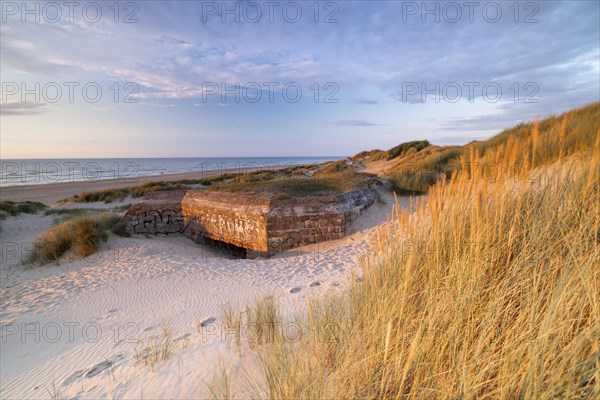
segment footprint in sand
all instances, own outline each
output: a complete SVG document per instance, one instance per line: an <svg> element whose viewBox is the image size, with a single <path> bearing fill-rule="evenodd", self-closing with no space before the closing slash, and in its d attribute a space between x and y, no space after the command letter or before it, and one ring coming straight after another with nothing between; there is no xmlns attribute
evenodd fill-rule
<svg viewBox="0 0 600 400"><path fill-rule="evenodd" d="M322 284L318 281L314 281L316 282L312 282L309 286L310 287L316 287L321 285Z"/></svg>
<svg viewBox="0 0 600 400"><path fill-rule="evenodd" d="M74 373L68 377L64 380L62 386L69 386L75 382L79 381L83 376L85 372L85 370L79 370Z"/></svg>
<svg viewBox="0 0 600 400"><path fill-rule="evenodd" d="M97 375L111 367L112 367L113 363L112 361L103 361L93 366L85 372L84 377L85 378L91 378Z"/></svg>
<svg viewBox="0 0 600 400"><path fill-rule="evenodd" d="M107 370L115 365L118 361L124 359L126 354L120 353L113 357L109 360L102 361L94 365L86 370L79 370L72 374L64 380L62 386L69 386L75 382L85 378L92 378Z"/></svg>
<svg viewBox="0 0 600 400"><path fill-rule="evenodd" d="M187 333L175 339L174 342L177 342L188 339L191 335L190 333Z"/></svg>
<svg viewBox="0 0 600 400"><path fill-rule="evenodd" d="M297 293L301 291L303 289L300 287L295 287L291 289L290 292L290 293L294 294L292 293Z"/></svg>
<svg viewBox="0 0 600 400"><path fill-rule="evenodd" d="M215 322L216 321L216 317L211 317L201 322L200 327L204 328L205 327L210 324Z"/></svg>

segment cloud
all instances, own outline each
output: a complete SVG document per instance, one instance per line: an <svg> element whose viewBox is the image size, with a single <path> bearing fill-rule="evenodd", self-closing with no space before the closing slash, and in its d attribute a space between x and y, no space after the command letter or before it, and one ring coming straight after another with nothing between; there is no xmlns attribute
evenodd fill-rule
<svg viewBox="0 0 600 400"><path fill-rule="evenodd" d="M405 20L402 12L406 2L375 1L367 2L336 2L338 23L322 23L333 8L320 8L320 22L315 24L313 2L296 2L303 8L301 21L292 24L283 19L281 6L276 7L275 22L268 21L268 10L263 8L264 21L257 23L222 21L220 14L203 23L202 2L176 2L142 2L137 16L139 23L114 23L112 10L104 9L102 21L92 24L79 19L74 23L22 23L17 16L0 25L2 41L0 61L3 81L49 82L54 81L103 82L135 82L141 87L136 97L149 103L202 104L203 83L281 83L295 82L301 85L304 98L319 98L319 104L298 103L291 106L284 102L243 104L226 116L241 126L250 126L245 136L255 142L264 135L279 137L284 120L291 133L277 145L285 148L298 141L300 127L325 125L325 133L340 126L365 128L382 125L376 121L385 121L386 129L422 137L431 132L454 138L491 134L522 121L572 108L598 99L600 69L598 64L600 3L587 1L557 1L535 2L537 24L522 21L532 10L520 4L520 22L514 23L514 2L498 2L503 8L501 22L490 23L482 19L483 3L475 7L475 22L469 22L469 11L463 7L462 19L459 23L434 22L431 14L423 24L420 13ZM210 142L229 132L222 120L228 108L183 107L172 110L166 105L146 110L141 107L135 111L153 113L147 121L163 117L166 125L194 128L200 119L208 131L215 132ZM475 102L435 103L431 96L422 105L418 93L407 100L415 105L399 106L393 99L402 100L402 84L407 82L424 83L428 89L436 84L479 82ZM336 152L345 146L378 146L385 134L374 128L378 135L365 135L349 144L338 142L336 135L315 134L321 152ZM491 104L482 98L481 86L489 82L499 82L503 91L502 101ZM48 110L45 106L3 106L3 115L35 115ZM539 104L522 103L530 91L524 86L530 82L537 84ZM58 121L86 127L85 114L72 113ZM324 106L323 100L334 92L324 85L335 82L337 105ZM164 128L148 122L139 129L152 131ZM512 101L514 83L519 87L519 101ZM62 107L56 112L67 112L68 107ZM233 146L243 146L241 139Z"/></svg>
<svg viewBox="0 0 600 400"><path fill-rule="evenodd" d="M44 113L48 111L47 104L43 103L25 102L9 102L0 104L0 115L10 116L21 115L38 115Z"/></svg>
<svg viewBox="0 0 600 400"><path fill-rule="evenodd" d="M379 100L371 99L358 99L353 102L357 104L370 105L375 105L379 104L380 101Z"/></svg>
<svg viewBox="0 0 600 400"><path fill-rule="evenodd" d="M373 123L368 121L360 120L339 120L341 121L336 121L330 122L330 125L343 126L357 126L361 127L376 126L380 126L383 124Z"/></svg>
<svg viewBox="0 0 600 400"><path fill-rule="evenodd" d="M404 19L402 2L341 2L335 16L337 24L314 23L313 12L306 5L300 22L292 24L276 13L274 22L250 23L243 19L236 24L230 15L227 23L222 23L218 15L212 16L204 24L202 7L192 2L174 2L167 6L159 2L146 2L139 14L140 23L116 24L109 17L95 24L3 24L2 64L25 72L50 75L71 74L75 71L97 73L136 82L153 92L155 97L174 98L191 98L202 96L202 82L281 82L298 82L304 87L332 82L349 91L366 83L397 99L401 99L402 84L408 82L440 83L477 81L483 84L501 79L505 91L513 83L535 81L541 88L553 93L597 74L598 34L598 2L542 2L536 14L539 23L514 23L512 9L504 5L502 21L490 24L483 19L481 6L477 9L475 22L469 22L466 9L460 23L434 22L432 16L423 24L419 15ZM381 99L358 99L359 104L378 104ZM598 89L597 78L589 91ZM578 24L564 24L570 20L577 20ZM414 96L408 102L417 102Z"/></svg>

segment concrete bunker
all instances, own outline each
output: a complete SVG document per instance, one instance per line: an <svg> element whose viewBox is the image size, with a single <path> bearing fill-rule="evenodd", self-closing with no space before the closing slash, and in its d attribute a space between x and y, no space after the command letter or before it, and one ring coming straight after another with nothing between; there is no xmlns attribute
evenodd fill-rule
<svg viewBox="0 0 600 400"><path fill-rule="evenodd" d="M151 192L128 210L123 219L126 229L133 234L156 235L182 235L200 243L213 245L218 244L242 257L269 256L300 246L343 238L346 234L349 226L360 214L377 200L378 194L374 188L363 188L350 192L334 195L282 199L222 192L191 191Z"/></svg>

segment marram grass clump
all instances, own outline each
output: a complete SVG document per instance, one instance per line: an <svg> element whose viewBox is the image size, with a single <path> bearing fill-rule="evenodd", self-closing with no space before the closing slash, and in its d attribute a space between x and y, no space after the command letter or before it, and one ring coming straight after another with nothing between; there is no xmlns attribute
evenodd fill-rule
<svg viewBox="0 0 600 400"><path fill-rule="evenodd" d="M34 249L27 260L31 263L45 264L51 262L57 262L66 253L70 251L77 257L85 257L96 252L101 242L107 240L108 232L117 224L120 219L119 214L104 213L96 215L84 215L75 217L50 228L36 238L34 245Z"/></svg>

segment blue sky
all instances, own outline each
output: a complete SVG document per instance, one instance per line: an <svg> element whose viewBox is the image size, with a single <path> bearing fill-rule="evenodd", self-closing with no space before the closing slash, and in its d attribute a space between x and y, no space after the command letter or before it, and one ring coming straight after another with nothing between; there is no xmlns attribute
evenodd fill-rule
<svg viewBox="0 0 600 400"><path fill-rule="evenodd" d="M413 2L408 1L236 2L118 2L75 2L72 9L62 2L2 2L1 45L2 116L0 124L1 158L272 156L306 156L351 155L364 149L385 149L407 140L426 139L439 144L460 144L490 136L521 121L541 117L599 100L600 84L599 1ZM222 98L222 88L231 93Z"/></svg>

